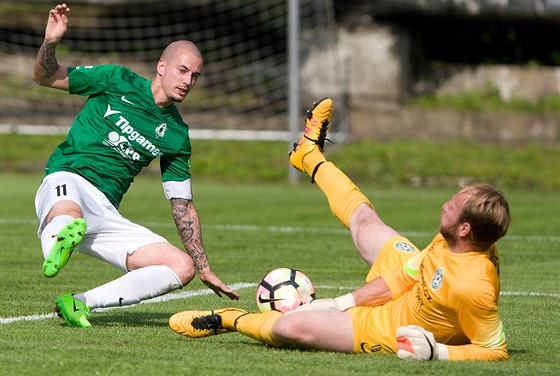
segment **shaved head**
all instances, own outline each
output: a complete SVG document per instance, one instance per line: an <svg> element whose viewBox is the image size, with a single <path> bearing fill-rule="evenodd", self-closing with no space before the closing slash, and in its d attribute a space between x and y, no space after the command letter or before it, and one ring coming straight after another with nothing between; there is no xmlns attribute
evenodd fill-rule
<svg viewBox="0 0 560 376"><path fill-rule="evenodd" d="M188 53L198 57L202 61L202 55L200 51L196 45L192 42L187 40L179 40L173 42L168 45L162 53L160 59L167 60L165 61L172 59L179 54L184 53Z"/></svg>

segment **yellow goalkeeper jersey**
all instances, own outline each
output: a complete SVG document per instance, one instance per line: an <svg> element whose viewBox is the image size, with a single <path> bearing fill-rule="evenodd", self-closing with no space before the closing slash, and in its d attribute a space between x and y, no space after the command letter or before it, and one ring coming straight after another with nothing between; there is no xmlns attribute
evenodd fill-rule
<svg viewBox="0 0 560 376"><path fill-rule="evenodd" d="M369 320L374 320L377 340L382 351L396 351L396 329L402 325L418 325L433 333L438 343L448 344L449 360L502 360L508 358L507 349L503 327L498 311L499 287L499 264L497 248L493 246L485 252L452 253L443 237L439 233L426 249L414 256L401 268L382 275L396 299L382 306L370 308L372 312L367 315Z"/></svg>

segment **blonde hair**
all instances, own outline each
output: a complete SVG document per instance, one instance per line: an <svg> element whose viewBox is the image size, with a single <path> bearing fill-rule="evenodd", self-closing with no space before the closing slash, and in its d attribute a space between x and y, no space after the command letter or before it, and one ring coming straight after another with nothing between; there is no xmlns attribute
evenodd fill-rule
<svg viewBox="0 0 560 376"><path fill-rule="evenodd" d="M461 191L472 191L472 195L464 206L460 217L460 221L469 223L472 230L472 235L471 240L478 248L486 248L490 246L506 234L511 221L509 205L503 194L491 185L478 183L465 186Z"/></svg>

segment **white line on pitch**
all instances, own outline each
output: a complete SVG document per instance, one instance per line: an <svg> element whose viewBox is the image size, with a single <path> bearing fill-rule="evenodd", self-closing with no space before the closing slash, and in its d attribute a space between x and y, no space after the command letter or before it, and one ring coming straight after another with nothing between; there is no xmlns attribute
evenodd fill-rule
<svg viewBox="0 0 560 376"><path fill-rule="evenodd" d="M185 291L177 293L172 293L140 302L140 304L150 304L169 301L213 294L212 290L208 289L203 290ZM7 324L22 321L35 321L55 318L58 316L54 313L49 314L37 314L25 316L0 318L0 324ZM507 296L547 297L560 298L560 294L552 293L526 292L501 292L500 295ZM249 288L254 288L258 285L254 283L239 282L230 286L234 290ZM117 309L126 309L138 305L139 304L121 307L99 308L91 310L94 312L104 312ZM316 286L317 289L353 290L354 287L320 286Z"/></svg>
<svg viewBox="0 0 560 376"><path fill-rule="evenodd" d="M348 230L340 228L322 228L304 227L282 226L268 226L246 225L215 225L207 224L203 226L206 229L211 229L223 231L250 232L292 233L308 233L331 234L348 234ZM551 242L555 243L560 242L560 236L540 236L518 235L506 235L505 240L517 241L542 242ZM37 225L37 221L29 219L20 219L0 218L0 225ZM143 223L137 223L150 228L173 228L176 226L171 222L167 223L157 222L147 222ZM424 232L402 231L401 234L408 237L434 236L435 232Z"/></svg>

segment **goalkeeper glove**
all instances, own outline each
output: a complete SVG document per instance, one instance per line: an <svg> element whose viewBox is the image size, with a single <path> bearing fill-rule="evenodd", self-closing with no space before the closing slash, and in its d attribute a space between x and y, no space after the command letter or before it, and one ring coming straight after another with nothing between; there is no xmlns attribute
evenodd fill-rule
<svg viewBox="0 0 560 376"><path fill-rule="evenodd" d="M333 312L341 312L346 310L355 306L355 299L351 293L335 298L317 299L313 300L308 291L305 289L298 288L298 291L303 300L307 303L303 304L296 309L287 313L287 314L295 312L310 311Z"/></svg>
<svg viewBox="0 0 560 376"><path fill-rule="evenodd" d="M413 325L401 326L397 329L397 354L399 358L407 360L448 360L448 351L446 345L437 343L433 334L419 326Z"/></svg>

